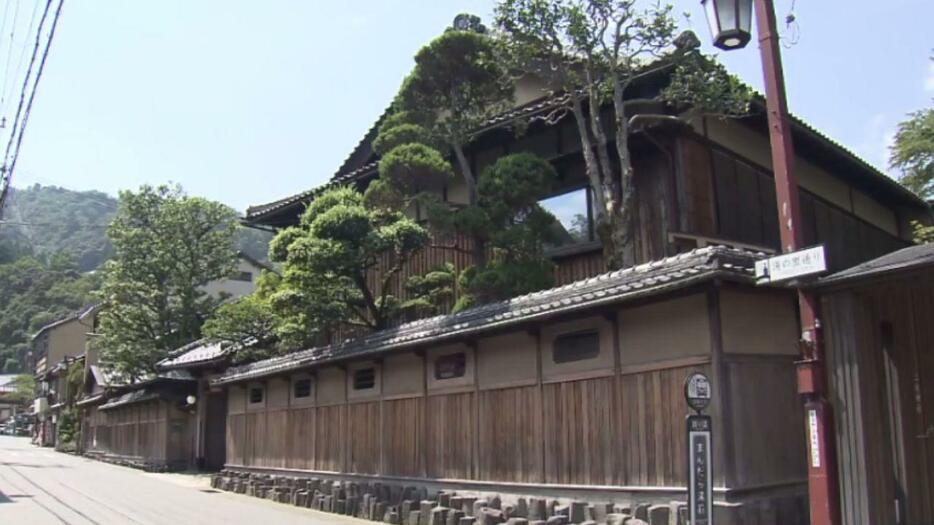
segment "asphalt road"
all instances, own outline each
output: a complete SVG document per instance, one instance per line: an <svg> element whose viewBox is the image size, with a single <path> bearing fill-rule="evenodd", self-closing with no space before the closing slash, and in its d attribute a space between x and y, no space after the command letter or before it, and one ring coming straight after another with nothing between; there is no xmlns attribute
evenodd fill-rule
<svg viewBox="0 0 934 525"><path fill-rule="evenodd" d="M175 474L153 474L98 462L33 446L26 438L0 436L0 524L7 525L117 525L150 524L183 525L187 524L250 525L364 525L364 521L213 490L206 477Z"/></svg>

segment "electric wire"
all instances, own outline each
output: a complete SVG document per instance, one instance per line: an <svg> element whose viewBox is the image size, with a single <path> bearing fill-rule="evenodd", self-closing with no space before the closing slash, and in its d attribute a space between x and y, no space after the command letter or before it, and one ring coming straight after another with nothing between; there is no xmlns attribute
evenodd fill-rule
<svg viewBox="0 0 934 525"><path fill-rule="evenodd" d="M13 74L9 78L13 79L18 78L23 68L23 64L28 46L28 35L32 34L38 12L38 8L42 0L36 0L33 4L33 9L30 17L30 21L24 36L20 49L19 57L16 63L16 67ZM15 82L10 82L9 87L3 95L8 104L10 97L15 86ZM7 105L2 105L3 115L6 115L7 109Z"/></svg>
<svg viewBox="0 0 934 525"><path fill-rule="evenodd" d="M6 87L10 77L9 76L10 65L13 53L18 16L20 4L20 0L16 0L14 11L13 20L10 29L10 34L9 45L7 51L7 55L5 63L2 91L0 91L0 115L5 113L6 106L5 101ZM4 22L4 32L0 36L4 36L6 27Z"/></svg>
<svg viewBox="0 0 934 525"><path fill-rule="evenodd" d="M3 178L0 182L0 218L2 218L3 204L14 173L26 128L37 91L54 37L63 6L64 0L59 0L47 38L46 43L25 109L22 113L22 122L20 116L31 70L35 60L35 55L38 50L42 34L42 28L53 0L48 0L37 34L36 44L30 64L30 68L27 72L27 77L24 82L16 118L14 122L14 129L7 147L4 158L3 173ZM15 137L15 148L10 156L11 146ZM17 127L19 132L16 136Z"/></svg>

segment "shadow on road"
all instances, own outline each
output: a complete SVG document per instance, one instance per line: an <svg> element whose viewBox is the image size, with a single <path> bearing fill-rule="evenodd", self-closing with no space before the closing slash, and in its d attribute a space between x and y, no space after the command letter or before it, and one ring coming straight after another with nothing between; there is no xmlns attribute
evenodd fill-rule
<svg viewBox="0 0 934 525"><path fill-rule="evenodd" d="M62 469L69 469L73 467L67 465L57 464L35 464L15 462L6 462L0 461L0 466L15 467L30 468L47 469L51 468Z"/></svg>

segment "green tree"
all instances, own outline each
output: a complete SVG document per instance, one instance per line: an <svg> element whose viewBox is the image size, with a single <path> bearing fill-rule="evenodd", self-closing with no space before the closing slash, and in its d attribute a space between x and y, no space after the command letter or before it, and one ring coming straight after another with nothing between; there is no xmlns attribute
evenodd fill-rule
<svg viewBox="0 0 934 525"><path fill-rule="evenodd" d="M287 348L296 348L313 344L318 335L344 327L375 330L387 328L401 308L400 299L391 293L393 281L413 254L423 247L428 239L427 231L400 212L387 209L366 207L363 196L352 188L342 187L322 193L308 206L298 226L284 229L273 240L270 246L270 256L273 261L283 263L282 282L269 298L279 317L275 333ZM373 272L378 266L380 270L376 280Z"/></svg>
<svg viewBox="0 0 934 525"><path fill-rule="evenodd" d="M398 100L402 109L422 116L432 134L453 150L458 169L466 182L470 204L476 203L478 197L476 175L465 153L465 146L470 143L476 130L492 116L508 109L514 98L514 85L497 53L495 42L475 18L471 17L474 22L467 30L450 28L419 51L415 57L415 67L402 86Z"/></svg>
<svg viewBox="0 0 934 525"><path fill-rule="evenodd" d="M697 55L698 39L690 32L675 38L675 25L669 5L656 4L642 10L634 0L501 0L495 8L497 29L503 34L501 41L516 72L537 76L564 98L563 108L572 114L576 124L595 205L595 220L608 266L614 268L635 263L633 205L636 195L631 153L628 146L628 139L636 124L627 110L627 90L637 79L657 70L674 68L675 79L663 98L669 100L678 95L687 95L685 102L699 105L711 101L717 107L696 109L727 115L745 112L751 95L741 84L728 76L724 69ZM600 110L608 103L612 106L612 118L606 123ZM667 115L657 115L657 119L672 119Z"/></svg>
<svg viewBox="0 0 934 525"><path fill-rule="evenodd" d="M32 402L32 400L36 398L36 382L34 376L31 374L21 374L14 378L13 383L14 389L13 400L21 404L26 404Z"/></svg>
<svg viewBox="0 0 934 525"><path fill-rule="evenodd" d="M889 166L900 171L899 182L923 199L928 200L934 198L934 107L910 113L908 119L898 125L890 153Z"/></svg>
<svg viewBox="0 0 934 525"><path fill-rule="evenodd" d="M137 192L121 191L119 211L107 231L115 250L115 257L105 265L101 297L107 304L100 317L102 336L94 341L102 350L102 358L119 372L136 379L155 371L155 364L172 350L199 337L202 323L221 299L206 294L202 289L208 282L228 276L235 267L236 256L233 247L236 213L227 206L200 198L186 196L179 186L142 186Z"/></svg>
<svg viewBox="0 0 934 525"><path fill-rule="evenodd" d="M25 371L31 336L43 326L92 302L91 292L99 287L99 276L92 274L80 274L72 256L53 256L50 264L29 255L6 264L0 264L0 368L5 374Z"/></svg>
<svg viewBox="0 0 934 525"><path fill-rule="evenodd" d="M278 318L270 300L271 295L277 288L281 280L279 275L267 270L263 270L257 282L257 287L253 293L233 301L226 302L217 308L203 326L203 335L235 349L233 362L241 363L275 355L281 348L277 345L276 328Z"/></svg>

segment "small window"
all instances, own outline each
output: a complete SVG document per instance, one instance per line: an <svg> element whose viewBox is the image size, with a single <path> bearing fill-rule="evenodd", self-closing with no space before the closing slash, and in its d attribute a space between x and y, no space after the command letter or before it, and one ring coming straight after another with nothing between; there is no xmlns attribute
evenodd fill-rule
<svg viewBox="0 0 934 525"><path fill-rule="evenodd" d="M264 392L262 387L256 386L249 389L249 395L248 399L250 404L258 404L263 402L264 396Z"/></svg>
<svg viewBox="0 0 934 525"><path fill-rule="evenodd" d="M311 378L302 378L294 381L293 386L293 395L295 399L308 398L311 394Z"/></svg>
<svg viewBox="0 0 934 525"><path fill-rule="evenodd" d="M435 368L434 375L436 380L443 380L464 377L466 368L466 354L462 352L438 357L435 362Z"/></svg>
<svg viewBox="0 0 934 525"><path fill-rule="evenodd" d="M543 199L539 201L539 205L554 216L555 220L552 230L553 238L549 244L553 248L595 240L592 205L588 188L580 188L568 192Z"/></svg>
<svg viewBox="0 0 934 525"><path fill-rule="evenodd" d="M233 275L231 277L232 280L247 282L253 282L253 276L252 272L246 271L240 271L242 272L237 272Z"/></svg>
<svg viewBox="0 0 934 525"><path fill-rule="evenodd" d="M373 388L375 385L375 368L365 368L354 371L353 376L353 390L364 390Z"/></svg>
<svg viewBox="0 0 934 525"><path fill-rule="evenodd" d="M561 335L555 338L553 344L553 361L556 363L566 363L594 358L599 355L599 335L597 331L585 331Z"/></svg>

